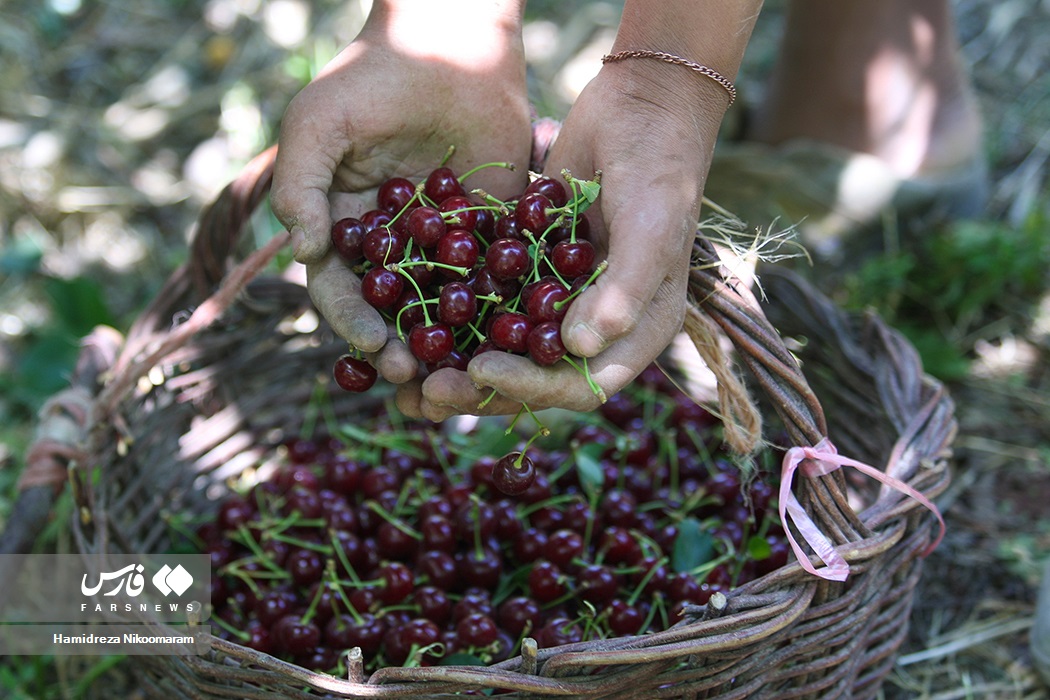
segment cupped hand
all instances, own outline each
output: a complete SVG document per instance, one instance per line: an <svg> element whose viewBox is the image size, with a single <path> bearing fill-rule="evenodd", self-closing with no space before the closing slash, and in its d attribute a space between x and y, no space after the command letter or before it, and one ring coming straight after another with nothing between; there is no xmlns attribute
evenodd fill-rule
<svg viewBox="0 0 1050 700"><path fill-rule="evenodd" d="M607 397L630 382L668 346L682 326L686 307L689 265L706 175L714 142L725 107L724 96L703 86L692 91L669 66L634 62L606 66L585 89L569 113L548 160L544 174L559 178L564 168L584 179L601 170L601 194L587 214L598 252L608 260L608 269L570 306L562 325L563 342L572 355L588 359L588 372ZM478 404L494 390L499 394L487 403L483 413L513 413L524 401L533 409L555 406L575 410L592 410L601 400L582 373L564 361L551 368L542 368L526 358L503 353L485 353L470 361L467 375L446 369L433 374L423 383L421 396L413 391L402 392L398 400L404 409L438 421L456 413L478 413Z"/></svg>
<svg viewBox="0 0 1050 700"><path fill-rule="evenodd" d="M450 145L456 149L448 166L461 173L485 162L515 162L517 169L485 168L466 180L466 188L480 187L498 196L510 197L525 188L531 145L530 119L519 18L511 15L465 22L462 17L428 19L417 14L430 11L425 3L412 7L415 16L402 18L379 2L359 36L292 100L283 118L270 199L275 214L290 231L296 260L307 266L309 291L316 306L337 334L364 352L388 380L399 383L414 378L418 364L401 342L387 342L396 336L380 315L360 297L360 281L330 248L331 222L375 208L376 189L393 175L419 181L441 163Z"/></svg>

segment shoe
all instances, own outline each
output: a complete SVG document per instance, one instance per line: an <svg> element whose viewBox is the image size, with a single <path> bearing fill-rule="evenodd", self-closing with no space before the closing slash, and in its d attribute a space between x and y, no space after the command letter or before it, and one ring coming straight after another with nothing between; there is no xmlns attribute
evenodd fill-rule
<svg viewBox="0 0 1050 700"><path fill-rule="evenodd" d="M749 228L781 230L795 226L798 240L816 261L843 264L872 247L871 243L881 244L881 236L869 235L891 222L902 230L918 230L949 219L971 217L982 213L988 198L988 176L984 158L976 158L954 171L901 180L880 158L815 141L797 140L777 146L748 142L724 141L717 146L704 193L708 199L741 219Z"/></svg>

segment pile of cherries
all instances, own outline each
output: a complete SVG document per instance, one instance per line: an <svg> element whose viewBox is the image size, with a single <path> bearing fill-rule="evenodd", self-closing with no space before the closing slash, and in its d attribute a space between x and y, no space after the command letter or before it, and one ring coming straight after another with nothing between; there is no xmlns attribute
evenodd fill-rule
<svg viewBox="0 0 1050 700"><path fill-rule="evenodd" d="M214 518L197 528L196 537L213 562L212 622L224 637L315 670L343 673L347 649L361 648L368 670L388 665L489 664L519 653L523 638L532 636L540 647L661 630L681 621L688 605L704 605L712 595L785 565L789 551L776 516L774 478L765 470L747 486L722 445L719 423L653 366L594 413L558 419L547 439L528 446L513 426L486 418L468 433L439 434L432 425L405 421L393 411L340 427L338 440L294 440L283 448L284 464L270 477L221 501ZM497 485L497 456L513 449L526 452L532 475L514 497Z"/></svg>
<svg viewBox="0 0 1050 700"><path fill-rule="evenodd" d="M334 250L361 278L361 295L395 325L398 336L429 372L449 366L464 371L470 359L481 352L500 351L526 355L541 365L550 366L567 356L559 327L569 305L605 267L597 262L584 210L596 199L599 180L581 181L566 173L564 182L545 176L536 177L516 200L501 201L479 190L468 192L462 182L477 169L458 177L450 168L441 165L417 185L402 177L390 178L379 187L375 208L356 218L344 218L334 223L331 233ZM376 372L362 357L350 353L338 359L333 371L337 384L349 391L367 391L376 381Z"/></svg>

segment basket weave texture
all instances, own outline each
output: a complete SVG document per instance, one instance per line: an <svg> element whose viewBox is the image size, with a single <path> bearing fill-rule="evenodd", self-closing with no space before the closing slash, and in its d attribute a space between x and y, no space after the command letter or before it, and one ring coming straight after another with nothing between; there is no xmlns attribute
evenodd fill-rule
<svg viewBox="0 0 1050 700"><path fill-rule="evenodd" d="M130 661L147 696L173 698L449 697L467 689L502 688L505 697L702 698L875 698L905 636L914 589L922 571L921 554L935 538L935 519L921 505L897 492L837 472L796 481L793 493L851 567L850 577L842 583L815 578L794 562L728 593L722 606L698 606L678 625L663 632L539 650L525 644L522 655L488 667L385 668L365 677L352 662L349 680L318 674L216 637L205 657L134 657ZM272 149L256 158L202 215L189 259L135 323L105 381L94 394L89 428L78 464L99 469L96 479L74 476L80 517L75 520L75 539L83 552L161 551L167 537L166 514L207 514L224 480L260 463L300 425L314 392L328 388L332 362L346 347L323 323L308 333L292 322L311 308L303 285L258 272L287 239L281 236L243 259L234 252L240 233L268 191L274 154ZM812 445L829 436L842 454L881 467L932 499L948 486L948 453L955 430L952 402L938 383L924 375L915 350L874 315L846 315L801 280L773 270L762 277L769 304L762 308L749 294L726 283L716 265L696 265L690 289L695 305L728 336L795 444ZM367 413L371 399L334 390L329 399L341 419ZM710 262L715 256L705 242L697 241L697 261ZM783 337L802 337L808 341L791 352ZM865 502L858 512L846 499L851 492Z"/></svg>

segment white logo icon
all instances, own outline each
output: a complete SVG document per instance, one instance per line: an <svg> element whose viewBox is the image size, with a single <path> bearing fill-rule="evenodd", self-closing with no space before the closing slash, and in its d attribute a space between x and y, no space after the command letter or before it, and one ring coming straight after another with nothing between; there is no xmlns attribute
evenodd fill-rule
<svg viewBox="0 0 1050 700"><path fill-rule="evenodd" d="M154 586L166 596L173 592L180 597L193 583L193 578L189 572L180 564L174 570L165 564L152 579Z"/></svg>
<svg viewBox="0 0 1050 700"><path fill-rule="evenodd" d="M141 573L144 567L140 564L132 564L113 572L101 573L98 584L94 586L88 586L86 573L82 578L81 592L86 596L93 596L99 592L106 581L119 580L116 586L102 595L113 596L118 594L126 582L126 591L129 596L134 597L140 594L144 587L144 579Z"/></svg>

